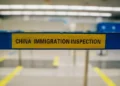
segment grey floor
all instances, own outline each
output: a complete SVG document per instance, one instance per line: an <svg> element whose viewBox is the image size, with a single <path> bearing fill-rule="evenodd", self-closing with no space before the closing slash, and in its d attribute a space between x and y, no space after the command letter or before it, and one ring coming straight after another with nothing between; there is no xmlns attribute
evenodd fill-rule
<svg viewBox="0 0 120 86"><path fill-rule="evenodd" d="M9 82L7 86L49 86L83 86L84 67L85 67L84 63L85 59L85 55L86 51L84 50L77 50L76 53L76 63L77 64L73 65L73 51L71 50L24 50L23 52L23 49L21 53L22 64L24 68L23 69L20 73ZM99 67L105 74L109 76L114 83L118 86L120 86L120 62L119 64L120 58L119 59L120 53L120 51L114 51L110 50L108 51L108 55L102 56L100 56L98 55L99 51L91 50L93 51L90 51L89 71L88 78L88 86L107 86L107 85L99 76L93 69L95 67ZM15 53L10 54L6 60L2 63L0 63L0 80L1 80L8 74L19 64L18 55L18 51L15 51ZM58 68L56 68L52 67L52 63L53 59L57 56L58 56L60 60L60 64ZM106 53L105 50L104 53Z"/></svg>

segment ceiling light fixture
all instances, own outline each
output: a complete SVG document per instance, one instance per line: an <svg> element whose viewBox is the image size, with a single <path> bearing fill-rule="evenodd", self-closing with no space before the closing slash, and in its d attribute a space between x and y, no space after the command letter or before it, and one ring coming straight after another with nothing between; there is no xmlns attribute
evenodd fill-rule
<svg viewBox="0 0 120 86"><path fill-rule="evenodd" d="M106 13L92 12L74 12L70 11L72 12L62 11L0 11L0 15L52 15L65 16L100 16L109 17L113 15L110 13Z"/></svg>
<svg viewBox="0 0 120 86"><path fill-rule="evenodd" d="M86 6L72 5L0 5L0 9L5 9L3 10L8 9L46 9L50 10L48 9L59 10L82 10L95 11L120 11L120 7L111 7L97 6Z"/></svg>

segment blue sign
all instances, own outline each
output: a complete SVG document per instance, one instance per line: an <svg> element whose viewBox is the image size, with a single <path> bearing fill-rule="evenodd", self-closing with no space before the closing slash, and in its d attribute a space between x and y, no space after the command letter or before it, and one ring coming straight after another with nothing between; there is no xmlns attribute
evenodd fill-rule
<svg viewBox="0 0 120 86"><path fill-rule="evenodd" d="M111 23L103 22L101 24L100 22L97 26L97 32L102 33L120 33L120 23L115 23L109 22Z"/></svg>

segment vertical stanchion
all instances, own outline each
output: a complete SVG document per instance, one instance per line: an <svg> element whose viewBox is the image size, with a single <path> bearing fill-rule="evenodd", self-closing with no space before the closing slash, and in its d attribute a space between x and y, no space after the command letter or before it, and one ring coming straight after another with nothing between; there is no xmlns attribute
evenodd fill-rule
<svg viewBox="0 0 120 86"><path fill-rule="evenodd" d="M76 63L76 50L73 50L73 64L75 67Z"/></svg>
<svg viewBox="0 0 120 86"><path fill-rule="evenodd" d="M106 49L106 52L102 52L104 51L102 50L101 49L99 55L102 56L108 55L108 51Z"/></svg>
<svg viewBox="0 0 120 86"><path fill-rule="evenodd" d="M103 51L101 49L99 55L102 56L103 56Z"/></svg>
<svg viewBox="0 0 120 86"><path fill-rule="evenodd" d="M23 66L22 65L21 59L22 61L21 54L21 50L18 50L19 55L18 53L19 57L19 66Z"/></svg>
<svg viewBox="0 0 120 86"><path fill-rule="evenodd" d="M32 52L30 52L31 54L31 67L34 67L33 55L33 49L29 50Z"/></svg>
<svg viewBox="0 0 120 86"><path fill-rule="evenodd" d="M84 77L84 82L83 86L87 86L88 80L88 69L89 57L89 50L86 50L86 51L85 64Z"/></svg>

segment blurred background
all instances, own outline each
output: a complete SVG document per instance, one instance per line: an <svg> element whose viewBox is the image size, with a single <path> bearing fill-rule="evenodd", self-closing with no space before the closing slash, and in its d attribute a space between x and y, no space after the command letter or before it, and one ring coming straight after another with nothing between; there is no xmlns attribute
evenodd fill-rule
<svg viewBox="0 0 120 86"><path fill-rule="evenodd" d="M88 76L88 81L84 85L84 80L86 56L86 50L0 50L0 86L57 86L120 86L120 57L120 50L89 50ZM92 33L90 32L99 33L120 33L120 0L0 0L0 33L5 32L77 32Z"/></svg>

